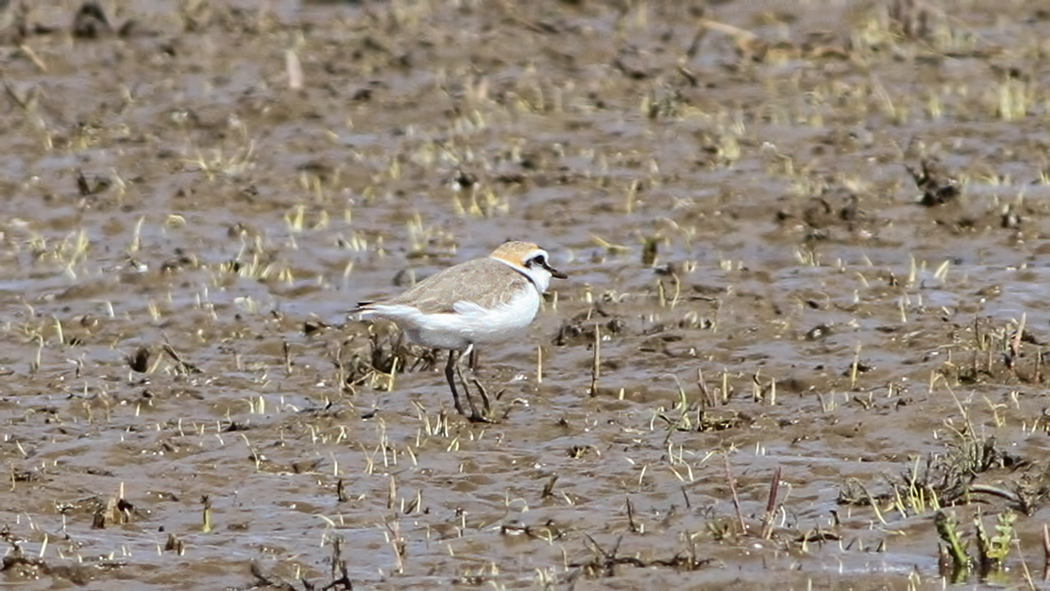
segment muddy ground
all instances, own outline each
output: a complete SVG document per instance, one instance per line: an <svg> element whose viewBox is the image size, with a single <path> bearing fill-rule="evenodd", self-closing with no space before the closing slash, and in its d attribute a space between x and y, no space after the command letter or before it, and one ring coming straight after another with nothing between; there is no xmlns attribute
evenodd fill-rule
<svg viewBox="0 0 1050 591"><path fill-rule="evenodd" d="M100 2L12 0L0 12L0 193L0 412L2 585L22 589L386 589L403 587L796 589L1033 588L1044 584L1043 528L1050 518L1048 367L1050 254L1050 11L1024 0L751 2L441 1ZM404 348L390 328L345 320L356 301L388 295L450 264L486 254L508 237L537 241L570 278L558 281L526 339L481 351L478 375L494 398L494 424L471 424L455 413L442 373L425 351ZM950 520L975 564L956 568L938 534L937 513ZM1006 551L1000 564L979 564L980 522L987 554Z"/></svg>

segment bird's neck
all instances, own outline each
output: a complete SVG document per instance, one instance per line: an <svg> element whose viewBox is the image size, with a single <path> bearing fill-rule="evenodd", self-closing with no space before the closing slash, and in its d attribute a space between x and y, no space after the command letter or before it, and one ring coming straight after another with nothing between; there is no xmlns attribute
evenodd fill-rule
<svg viewBox="0 0 1050 591"><path fill-rule="evenodd" d="M544 269L540 268L527 269L497 257L490 257L504 264L527 278L541 296L546 291L550 284L551 274Z"/></svg>

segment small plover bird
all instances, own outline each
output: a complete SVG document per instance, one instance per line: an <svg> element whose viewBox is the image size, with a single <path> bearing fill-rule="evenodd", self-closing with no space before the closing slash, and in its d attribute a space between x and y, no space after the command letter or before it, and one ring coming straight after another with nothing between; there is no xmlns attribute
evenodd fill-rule
<svg viewBox="0 0 1050 591"><path fill-rule="evenodd" d="M507 241L487 257L475 259L453 266L425 279L398 296L375 302L361 302L350 314L359 314L361 319L386 319L398 325L410 341L425 347L447 349L449 353L445 374L452 393L456 411L474 421L489 420L477 410L464 380L462 384L471 412L468 417L461 403L454 378L459 359L465 354L469 355L475 345L498 343L510 340L522 332L534 319L552 277L567 278L549 264L548 253L532 242Z"/></svg>

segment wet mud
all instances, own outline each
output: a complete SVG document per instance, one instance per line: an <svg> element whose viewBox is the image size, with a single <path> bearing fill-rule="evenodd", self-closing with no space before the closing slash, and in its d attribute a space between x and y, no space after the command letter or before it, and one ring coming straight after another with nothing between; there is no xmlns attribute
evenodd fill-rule
<svg viewBox="0 0 1050 591"><path fill-rule="evenodd" d="M1033 2L643 2L302 1L85 3L6 2L0 10L0 192L0 455L4 461L0 582L23 589L385 589L402 587L799 589L1034 588L1044 584L1048 475L1049 208L1050 13ZM455 413L438 354L407 346L391 327L346 320L354 303L392 294L449 265L483 255L510 238L537 241L563 272L526 338L480 351L477 375L492 397L496 422L474 425Z"/></svg>

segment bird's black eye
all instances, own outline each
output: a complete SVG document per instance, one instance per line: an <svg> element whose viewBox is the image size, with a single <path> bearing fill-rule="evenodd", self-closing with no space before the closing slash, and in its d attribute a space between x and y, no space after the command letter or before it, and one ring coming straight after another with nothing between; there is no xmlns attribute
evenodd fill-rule
<svg viewBox="0 0 1050 591"><path fill-rule="evenodd" d="M545 257L542 255L536 255L528 260L526 263L526 266L531 268L534 265L538 265L545 268L546 264Z"/></svg>

